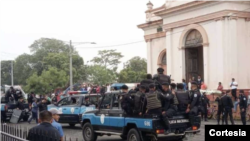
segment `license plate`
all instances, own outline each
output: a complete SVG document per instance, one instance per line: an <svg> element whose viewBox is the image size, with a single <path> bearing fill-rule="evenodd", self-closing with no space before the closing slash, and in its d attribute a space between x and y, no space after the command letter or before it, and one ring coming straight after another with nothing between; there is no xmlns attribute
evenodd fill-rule
<svg viewBox="0 0 250 141"><path fill-rule="evenodd" d="M171 125L172 124L183 123L188 123L190 121L187 119L179 119L177 120L171 120L169 121Z"/></svg>

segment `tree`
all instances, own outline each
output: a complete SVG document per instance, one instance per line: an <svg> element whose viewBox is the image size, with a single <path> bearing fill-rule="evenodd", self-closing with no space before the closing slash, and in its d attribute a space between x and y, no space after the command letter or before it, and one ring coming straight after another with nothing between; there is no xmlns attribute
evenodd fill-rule
<svg viewBox="0 0 250 141"><path fill-rule="evenodd" d="M20 85L26 85L26 81L28 77L30 77L33 73L34 72L33 67L31 62L32 62L33 57L31 55L27 54L21 54L23 55L19 55L15 60L13 74L14 72L14 83Z"/></svg>
<svg viewBox="0 0 250 141"><path fill-rule="evenodd" d="M2 85L5 84L11 85L11 61L7 60L9 61L1 61L1 83Z"/></svg>
<svg viewBox="0 0 250 141"><path fill-rule="evenodd" d="M141 81L146 78L147 68L147 66L146 59L135 56L137 57L134 57L128 61L127 61L124 69L120 71L118 78L118 81L121 83L137 83Z"/></svg>
<svg viewBox="0 0 250 141"><path fill-rule="evenodd" d="M41 75L42 76L38 76L37 73L35 73L30 77L26 80L27 84L25 87L25 91L31 92L32 91L39 94L44 94L52 92L53 89L58 88L65 88L68 80L69 78L66 74L66 72L62 70L58 70L57 68L51 67L47 70L44 70Z"/></svg>
<svg viewBox="0 0 250 141"><path fill-rule="evenodd" d="M117 50L102 50L98 52L98 57L95 57L90 61L97 65L105 66L103 67L106 69L110 69L114 71L116 71L118 67L117 67L120 62L121 64L120 59L124 56L121 53L117 52L115 51Z"/></svg>
<svg viewBox="0 0 250 141"><path fill-rule="evenodd" d="M97 84L101 85L109 83L113 83L115 81L116 77L115 73L112 71L104 68L106 67L99 65L94 65L92 66L88 66L87 71L88 77L88 81L94 84Z"/></svg>

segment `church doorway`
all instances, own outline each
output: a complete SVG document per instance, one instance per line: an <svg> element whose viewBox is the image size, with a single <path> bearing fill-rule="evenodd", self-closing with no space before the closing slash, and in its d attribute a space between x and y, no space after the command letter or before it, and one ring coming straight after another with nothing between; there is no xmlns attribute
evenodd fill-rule
<svg viewBox="0 0 250 141"><path fill-rule="evenodd" d="M187 35L185 45L185 59L186 79L188 82L189 78L195 77L196 80L199 77L197 76L201 76L202 80L204 80L203 55L203 45L202 47L203 40L201 35L199 31L197 30L193 30Z"/></svg>

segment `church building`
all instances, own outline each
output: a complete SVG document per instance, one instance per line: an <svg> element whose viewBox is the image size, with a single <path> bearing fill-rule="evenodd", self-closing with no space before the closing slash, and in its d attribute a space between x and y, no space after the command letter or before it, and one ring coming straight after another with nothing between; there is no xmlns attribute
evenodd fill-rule
<svg viewBox="0 0 250 141"><path fill-rule="evenodd" d="M217 89L219 81L223 84L224 89L230 89L230 84L233 77L238 82L238 89L250 90L250 5L250 1L182 1L168 0L165 4L157 8L153 8L153 5L150 1L147 5L148 10L145 12L146 16L146 22L137 26L144 31L144 37L147 44L147 72L151 74L157 73L157 68L161 67L165 70L164 73L171 76L175 83L181 83L183 78L187 81L192 77L201 76L208 88L209 89Z"/></svg>

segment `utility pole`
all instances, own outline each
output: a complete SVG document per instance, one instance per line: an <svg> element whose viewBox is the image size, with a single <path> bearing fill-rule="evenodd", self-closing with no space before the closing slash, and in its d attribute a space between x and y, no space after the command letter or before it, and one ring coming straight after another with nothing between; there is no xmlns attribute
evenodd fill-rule
<svg viewBox="0 0 250 141"><path fill-rule="evenodd" d="M69 54L70 52L70 91L73 91L73 80L72 67L72 48L71 50L72 44L70 39L69 51L70 49Z"/></svg>
<svg viewBox="0 0 250 141"><path fill-rule="evenodd" d="M14 86L13 75L13 59L11 62L11 86Z"/></svg>

